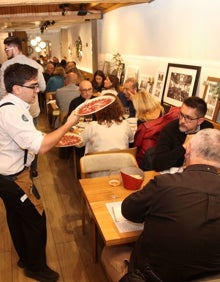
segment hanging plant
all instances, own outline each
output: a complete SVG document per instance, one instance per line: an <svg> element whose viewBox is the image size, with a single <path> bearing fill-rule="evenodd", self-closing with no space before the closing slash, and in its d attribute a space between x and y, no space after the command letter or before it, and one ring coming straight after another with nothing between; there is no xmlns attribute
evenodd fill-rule
<svg viewBox="0 0 220 282"><path fill-rule="evenodd" d="M77 37L79 38L75 41L76 53L77 58L80 60L82 59L82 53L83 55L82 48L82 42L80 36Z"/></svg>

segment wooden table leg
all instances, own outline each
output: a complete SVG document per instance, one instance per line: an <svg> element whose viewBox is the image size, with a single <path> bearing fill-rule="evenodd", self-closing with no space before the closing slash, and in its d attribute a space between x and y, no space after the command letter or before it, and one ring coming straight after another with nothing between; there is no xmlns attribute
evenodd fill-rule
<svg viewBox="0 0 220 282"><path fill-rule="evenodd" d="M92 218L91 220L92 234L92 250L93 262L96 263L97 261L97 227L95 222Z"/></svg>
<svg viewBox="0 0 220 282"><path fill-rule="evenodd" d="M81 201L82 215L82 232L84 236L85 232L85 218L86 214L85 216L86 212L86 202L83 196Z"/></svg>

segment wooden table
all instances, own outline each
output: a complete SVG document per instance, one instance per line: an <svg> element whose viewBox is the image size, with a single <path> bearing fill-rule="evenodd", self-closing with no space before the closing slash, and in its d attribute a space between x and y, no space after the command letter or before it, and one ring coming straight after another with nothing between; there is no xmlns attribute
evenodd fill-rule
<svg viewBox="0 0 220 282"><path fill-rule="evenodd" d="M97 231L100 234L106 246L118 245L128 243L135 242L142 231L137 231L122 233L119 232L106 206L106 203L123 201L127 196L136 191L125 189L122 185L114 187L109 185L109 177L107 176L105 177L93 178L89 178L81 179L80 181L82 193L82 222L83 232L84 234L85 218L85 211L88 206L90 210L92 218L92 249L93 259L95 263L97 260ZM145 178L142 186L144 185L158 173L154 171L145 172Z"/></svg>

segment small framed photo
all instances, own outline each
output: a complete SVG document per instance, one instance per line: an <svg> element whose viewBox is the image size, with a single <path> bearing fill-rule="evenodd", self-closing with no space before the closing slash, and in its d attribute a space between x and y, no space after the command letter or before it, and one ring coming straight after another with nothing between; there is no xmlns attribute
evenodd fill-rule
<svg viewBox="0 0 220 282"><path fill-rule="evenodd" d="M201 68L200 66L185 65L179 64L175 64L169 63L167 69L164 88L163 91L163 99L162 97L163 102L177 107L181 106L184 99L195 95L197 89Z"/></svg>
<svg viewBox="0 0 220 282"><path fill-rule="evenodd" d="M165 79L165 73L163 72L159 72L157 75L156 79L154 84L153 91L152 93L155 98L156 99L160 102L162 101L162 97L164 85Z"/></svg>
<svg viewBox="0 0 220 282"><path fill-rule="evenodd" d="M148 84L148 80L147 76L141 76L139 82L139 88L142 89L143 89L147 90Z"/></svg>
<svg viewBox="0 0 220 282"><path fill-rule="evenodd" d="M220 105L219 94L218 89L220 92L220 78L210 77L208 77L206 82L205 85L204 93L203 98L206 101L207 105L207 111L206 118L215 122L219 122L219 117Z"/></svg>

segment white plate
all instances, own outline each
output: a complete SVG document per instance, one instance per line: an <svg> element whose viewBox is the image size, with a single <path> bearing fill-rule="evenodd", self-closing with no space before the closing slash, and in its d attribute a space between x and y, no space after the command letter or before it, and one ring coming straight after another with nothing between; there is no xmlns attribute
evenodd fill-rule
<svg viewBox="0 0 220 282"><path fill-rule="evenodd" d="M65 134L60 140L56 146L57 147L67 147L77 145L81 143L82 142L82 138L77 134L76 134L69 132Z"/></svg>
<svg viewBox="0 0 220 282"><path fill-rule="evenodd" d="M92 114L106 107L115 101L115 97L106 95L105 95L103 96L102 96L87 100L83 103L78 106L75 110L76 113L80 116L89 115L87 114Z"/></svg>

